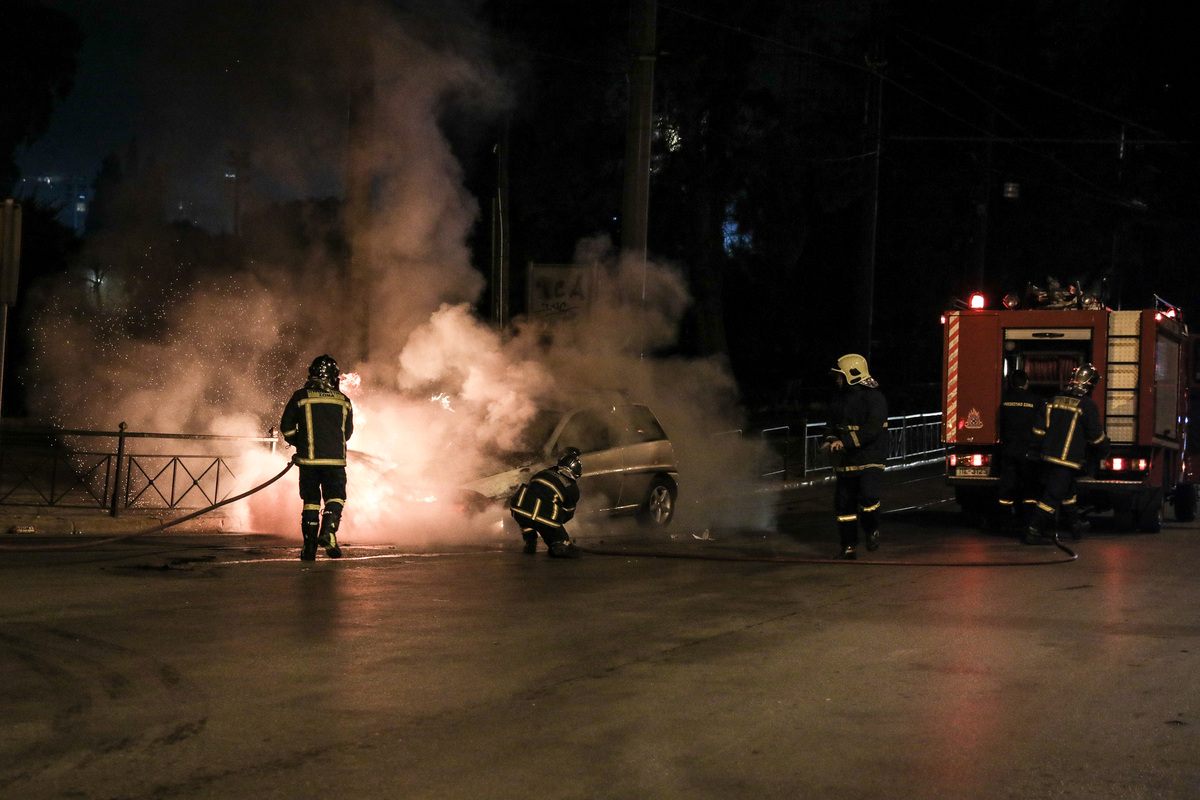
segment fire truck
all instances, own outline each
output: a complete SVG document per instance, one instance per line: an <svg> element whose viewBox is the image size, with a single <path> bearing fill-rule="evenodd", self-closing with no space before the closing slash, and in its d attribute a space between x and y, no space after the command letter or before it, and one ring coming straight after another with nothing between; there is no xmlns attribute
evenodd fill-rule
<svg viewBox="0 0 1200 800"><path fill-rule="evenodd" d="M1179 309L1155 296L1153 308L1114 311L1076 287L1047 291L1031 286L1023 296L1009 295L991 309L980 293L944 316L943 409L943 441L946 446L946 475L960 506L971 515L982 514L996 502L999 465L998 416L1003 388L1011 372L1022 368L1028 375L1030 389L1049 398L1064 389L1077 365L1091 362L1102 376L1093 394L1112 445L1102 462L1090 465L1076 485L1080 508L1091 514L1112 511L1115 528L1159 532L1168 503L1178 521L1193 521L1196 512L1195 455L1186 460L1189 395L1196 403L1194 384L1200 384L1195 349Z"/></svg>

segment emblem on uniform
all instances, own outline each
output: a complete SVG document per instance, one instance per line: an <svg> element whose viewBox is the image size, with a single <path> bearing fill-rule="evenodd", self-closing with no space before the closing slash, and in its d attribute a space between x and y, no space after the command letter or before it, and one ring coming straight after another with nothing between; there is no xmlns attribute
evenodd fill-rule
<svg viewBox="0 0 1200 800"><path fill-rule="evenodd" d="M978 429L983 427L983 423L981 418L980 413L976 408L972 408L969 412L963 427L970 429Z"/></svg>

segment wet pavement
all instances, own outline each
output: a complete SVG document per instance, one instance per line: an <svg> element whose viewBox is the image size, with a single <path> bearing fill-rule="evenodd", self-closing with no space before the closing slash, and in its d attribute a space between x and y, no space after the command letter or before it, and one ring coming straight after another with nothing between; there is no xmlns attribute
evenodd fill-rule
<svg viewBox="0 0 1200 800"><path fill-rule="evenodd" d="M1158 535L1116 533L1102 523L1067 550L1025 547L1010 536L963 527L940 481L891 477L887 496L883 548L852 563L824 561L837 549L824 486L792 488L779 497L777 529L674 528L657 537L624 525L587 528L576 537L591 552L576 561L524 555L510 537L452 546L359 545L344 531L345 559L302 564L292 535L231 533L196 528L99 543L105 532L0 536L0 543L72 544L72 550L0 550L0 670L0 796L18 798L942 798L1194 798L1200 795L1200 541L1195 524L1168 523Z"/></svg>

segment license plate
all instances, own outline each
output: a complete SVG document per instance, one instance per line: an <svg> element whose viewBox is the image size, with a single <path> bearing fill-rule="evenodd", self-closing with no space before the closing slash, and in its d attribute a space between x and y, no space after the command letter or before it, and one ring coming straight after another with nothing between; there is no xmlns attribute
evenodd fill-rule
<svg viewBox="0 0 1200 800"><path fill-rule="evenodd" d="M956 474L961 477L989 477L989 469L986 467L959 467Z"/></svg>

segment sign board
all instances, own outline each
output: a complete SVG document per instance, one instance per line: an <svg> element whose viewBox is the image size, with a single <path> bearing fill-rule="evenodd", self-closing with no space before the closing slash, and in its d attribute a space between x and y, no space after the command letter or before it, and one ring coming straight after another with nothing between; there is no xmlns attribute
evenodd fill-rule
<svg viewBox="0 0 1200 800"><path fill-rule="evenodd" d="M534 264L530 262L528 272L528 293L527 312L530 318L545 319L574 319L586 310L594 299L597 288L599 269L597 265Z"/></svg>
<svg viewBox="0 0 1200 800"><path fill-rule="evenodd" d="M8 198L0 208L0 303L11 306L16 304L21 243L21 205Z"/></svg>

